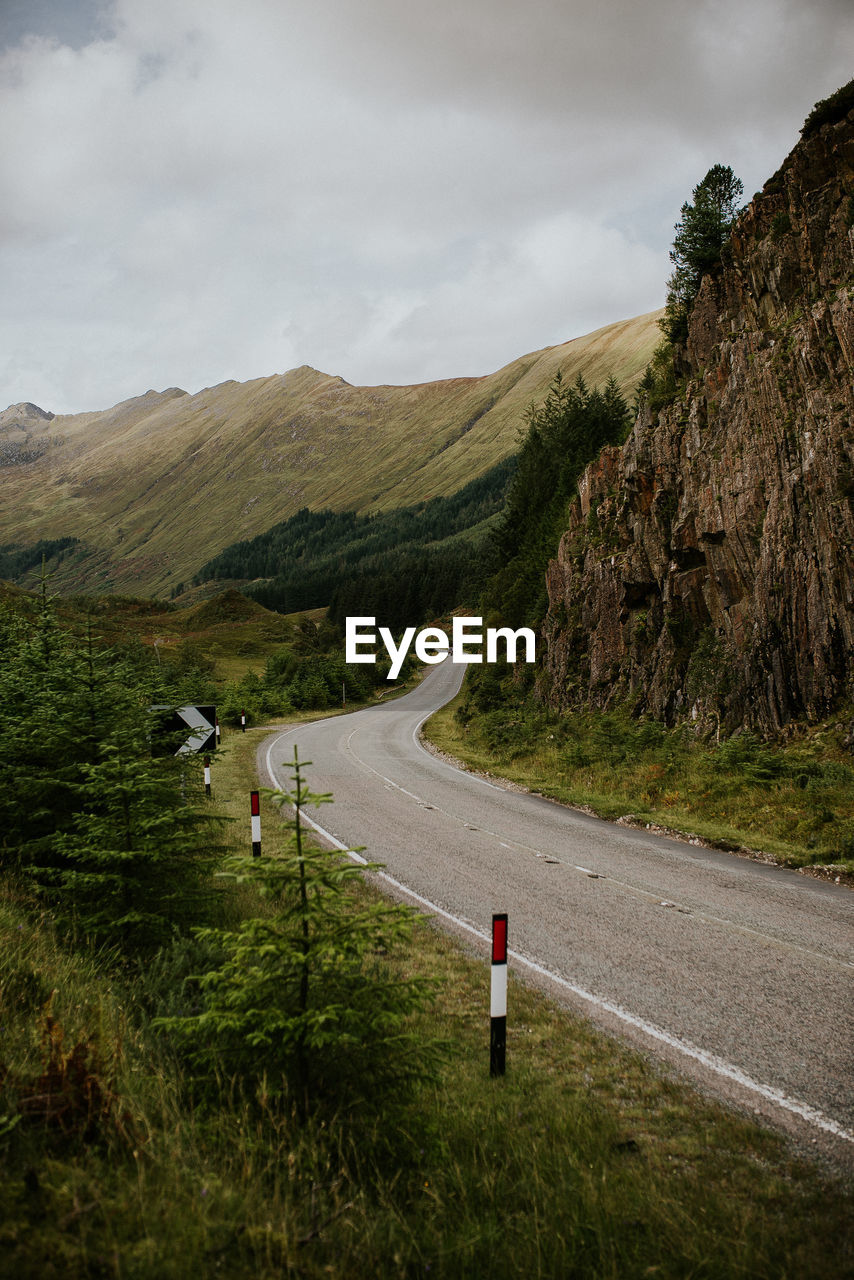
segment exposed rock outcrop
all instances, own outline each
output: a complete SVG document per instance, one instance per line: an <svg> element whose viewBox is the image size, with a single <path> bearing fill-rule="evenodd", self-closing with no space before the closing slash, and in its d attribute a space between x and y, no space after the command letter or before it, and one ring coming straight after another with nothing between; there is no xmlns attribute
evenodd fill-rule
<svg viewBox="0 0 854 1280"><path fill-rule="evenodd" d="M549 567L543 695L557 708L588 701L601 706L629 698L637 710L669 720L690 716L777 733L795 718L818 719L851 693L854 672L854 112L803 139L737 221L719 273L704 279L689 318L689 336L677 370L686 380L675 401L654 416L643 410L625 446L604 451L583 476L556 559Z"/></svg>
<svg viewBox="0 0 854 1280"><path fill-rule="evenodd" d="M10 406L0 413L0 467L25 464L43 455L50 446L51 441L46 434L46 429L55 416L29 401Z"/></svg>

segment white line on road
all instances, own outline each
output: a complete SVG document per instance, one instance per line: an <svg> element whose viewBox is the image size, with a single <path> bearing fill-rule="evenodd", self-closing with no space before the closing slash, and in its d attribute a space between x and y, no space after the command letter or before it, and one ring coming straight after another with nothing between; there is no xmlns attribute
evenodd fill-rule
<svg viewBox="0 0 854 1280"><path fill-rule="evenodd" d="M755 1080L736 1066L698 1047L635 1015L614 1002L590 992L526 956L512 950L507 953L515 963L532 971L572 993L577 997L710 1070L714 1073L742 1087L825 1132L854 1144L854 1134L820 1111L797 1099L791 1098L780 1090ZM384 871L374 873L398 891L433 913L488 944L490 936L472 924L412 890ZM344 844L303 811L302 816L319 834L357 863L366 866L367 860ZM273 770L272 751L279 741L300 729L289 729L271 741L266 753L267 773L275 790L282 790Z"/></svg>
<svg viewBox="0 0 854 1280"><path fill-rule="evenodd" d="M816 952L788 939L784 939L730 919L712 914L696 906L675 902L666 904L676 908L679 912L696 920L717 925L727 929L761 939L764 943L785 948L826 964L847 969L854 969L854 964L838 957ZM661 904L660 895L617 877L573 864L567 864L554 857L554 851L545 851L518 841L503 842L499 833L483 826L480 832L497 840L504 848L516 849L565 866L572 866L589 877L617 887L652 903ZM359 730L358 726L351 731L346 740L347 751L360 766L391 787L425 808L432 809L468 829L472 829L464 819L444 808L431 804L379 772L358 754L352 746L352 740ZM506 789L439 759L425 750L419 738L420 730L430 713L415 726L412 742L432 761L505 794Z"/></svg>

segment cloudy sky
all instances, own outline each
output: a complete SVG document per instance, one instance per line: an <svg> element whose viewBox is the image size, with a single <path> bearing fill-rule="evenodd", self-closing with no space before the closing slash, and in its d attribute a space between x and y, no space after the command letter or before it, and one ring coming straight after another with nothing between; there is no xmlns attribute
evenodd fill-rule
<svg viewBox="0 0 854 1280"><path fill-rule="evenodd" d="M148 389L179 385L190 391L231 378L245 380L307 363L358 384L403 383L493 371L519 355L662 305L673 227L683 201L713 163L731 164L751 196L787 155L812 104L848 81L854 70L854 4L846 0L422 0L0 0L0 407L28 399L59 413L101 408Z"/></svg>

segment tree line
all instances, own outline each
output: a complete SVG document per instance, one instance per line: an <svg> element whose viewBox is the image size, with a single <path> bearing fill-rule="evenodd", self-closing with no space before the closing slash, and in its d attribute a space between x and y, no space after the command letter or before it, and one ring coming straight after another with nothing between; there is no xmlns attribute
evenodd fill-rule
<svg viewBox="0 0 854 1280"><path fill-rule="evenodd" d="M506 489L515 468L515 458L507 458L451 495L368 516L354 512L312 511L305 508L255 538L231 545L201 568L194 582L255 579L242 590L266 607L286 614L329 605L331 618L341 621L349 612L373 612L392 627L407 625L424 617L439 615L463 601L475 602L488 572L490 546L485 536L488 524L502 510Z"/></svg>

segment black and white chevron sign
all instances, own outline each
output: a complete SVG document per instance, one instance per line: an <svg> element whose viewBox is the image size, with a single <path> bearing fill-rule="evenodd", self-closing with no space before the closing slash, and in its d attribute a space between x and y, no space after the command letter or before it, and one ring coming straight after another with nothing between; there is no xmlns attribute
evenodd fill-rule
<svg viewBox="0 0 854 1280"><path fill-rule="evenodd" d="M175 755L214 751L216 747L216 705L192 705L174 708L159 706L151 707L152 711L171 712L157 725L161 734L168 735L174 740L181 731L190 731L175 751Z"/></svg>

